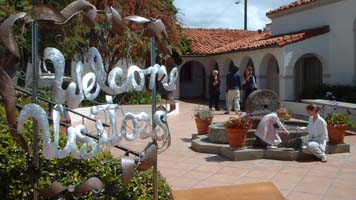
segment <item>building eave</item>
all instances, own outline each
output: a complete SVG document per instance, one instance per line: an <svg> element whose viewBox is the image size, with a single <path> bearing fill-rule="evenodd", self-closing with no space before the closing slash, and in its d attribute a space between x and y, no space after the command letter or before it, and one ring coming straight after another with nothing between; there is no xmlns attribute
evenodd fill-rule
<svg viewBox="0 0 356 200"><path fill-rule="evenodd" d="M318 1L311 3L295 7L284 10L279 11L274 13L266 13L266 16L271 20L276 18L281 17L292 14L312 9L323 6L327 4L335 3L343 1L344 0L324 0L322 1Z"/></svg>

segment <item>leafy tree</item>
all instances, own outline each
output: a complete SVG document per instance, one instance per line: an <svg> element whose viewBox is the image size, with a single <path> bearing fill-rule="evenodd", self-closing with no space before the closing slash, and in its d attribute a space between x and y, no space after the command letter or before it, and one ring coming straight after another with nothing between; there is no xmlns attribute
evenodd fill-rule
<svg viewBox="0 0 356 200"><path fill-rule="evenodd" d="M102 55L107 66L112 67L119 59L126 58L133 61L149 61L149 39L141 36L143 27L125 21L125 27L122 34L117 34L112 31L112 27L108 24L103 14L98 14L95 27L89 27L83 24L83 14L80 14L69 21L67 24L60 27L52 28L45 26L40 26L40 34L39 38L40 52L43 52L44 48L49 46L57 48L63 52L67 59L73 59L77 55L83 55L89 47L94 46L98 48ZM133 15L139 15L148 18L152 18L161 19L166 26L172 46L177 48L183 53L189 49L189 41L183 39L182 30L176 16L177 10L173 4L173 0L152 0L148 1L140 0L87 0L96 6L99 10L103 10L107 6L111 6L118 10L122 17ZM31 0L0 0L0 21L2 21L10 15L21 11L26 12L32 8ZM17 41L25 50L25 55L29 56L31 50L30 46L31 42L30 35L30 25L23 26L18 22L15 28ZM58 0L45 0L44 3L58 10L62 9L72 1L68 0L56 1ZM4 52L3 48L0 52Z"/></svg>

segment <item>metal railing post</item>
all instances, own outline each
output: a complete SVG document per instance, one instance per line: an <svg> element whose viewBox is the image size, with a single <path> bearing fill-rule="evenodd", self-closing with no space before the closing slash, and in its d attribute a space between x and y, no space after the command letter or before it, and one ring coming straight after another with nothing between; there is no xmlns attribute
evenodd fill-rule
<svg viewBox="0 0 356 200"><path fill-rule="evenodd" d="M36 104L38 104L38 82L39 76L38 78L39 73L38 68L38 23L39 22L36 21L32 22L32 61L33 73L32 94L32 102ZM39 176L38 172L39 168L39 151L38 144L39 140L38 129L38 124L36 120L33 120L33 158L32 163L34 172L33 189L34 189L33 194L33 199L36 200L38 199L38 182Z"/></svg>
<svg viewBox="0 0 356 200"><path fill-rule="evenodd" d="M158 167L157 158L153 166L153 182L154 200L158 200ZM155 114L157 106L157 102L156 95L157 94L156 79L155 82L153 89L152 87L152 118L153 120L153 115ZM155 36L151 37L151 66L154 66L156 63L156 59L155 40ZM152 119L152 127L153 129L157 126L156 125ZM156 144L157 146L157 142L155 138L153 142L155 146ZM157 154L156 155L157 157Z"/></svg>

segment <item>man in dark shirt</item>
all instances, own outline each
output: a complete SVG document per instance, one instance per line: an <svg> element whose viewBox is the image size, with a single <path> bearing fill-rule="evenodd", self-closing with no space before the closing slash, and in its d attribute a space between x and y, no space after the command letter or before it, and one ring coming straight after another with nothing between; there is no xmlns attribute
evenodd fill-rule
<svg viewBox="0 0 356 200"><path fill-rule="evenodd" d="M227 75L226 80L226 87L228 91L227 108L227 112L226 110L225 114L229 114L229 112L232 108L233 100L235 103L235 112L238 114L240 111L240 94L242 86L242 80L240 75L238 71L239 69L239 67L235 66L234 67Z"/></svg>

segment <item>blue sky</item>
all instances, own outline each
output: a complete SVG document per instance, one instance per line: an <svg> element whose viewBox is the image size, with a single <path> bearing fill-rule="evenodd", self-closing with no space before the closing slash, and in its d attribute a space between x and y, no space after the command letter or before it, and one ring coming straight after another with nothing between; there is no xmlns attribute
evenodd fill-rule
<svg viewBox="0 0 356 200"><path fill-rule="evenodd" d="M242 3L234 4L239 0L174 0L174 4L179 10L178 19L179 17L184 27L199 28L220 28L243 29L243 11L244 7L243 4L244 0L240 0ZM263 29L266 23L271 22L265 15L267 11L272 10L296 0L248 0L248 28L251 30Z"/></svg>

